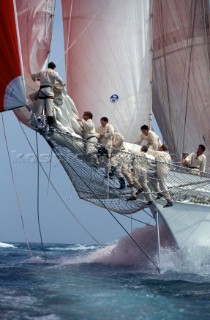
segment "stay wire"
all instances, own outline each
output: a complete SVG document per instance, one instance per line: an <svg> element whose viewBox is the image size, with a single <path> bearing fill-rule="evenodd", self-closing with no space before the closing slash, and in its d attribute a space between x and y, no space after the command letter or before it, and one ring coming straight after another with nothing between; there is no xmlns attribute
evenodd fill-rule
<svg viewBox="0 0 210 320"><path fill-rule="evenodd" d="M186 132L186 125L188 113L189 105L189 100L190 82L190 77L192 70L191 72L192 64L192 59L194 46L195 40L194 36L195 34L195 24L197 8L197 4L195 0L194 4L194 8L192 3L191 10L192 23L191 30L191 39L189 57L189 64L187 74L187 90L186 104L186 108L184 112L184 126L183 141L182 150L184 150L184 144Z"/></svg>
<svg viewBox="0 0 210 320"><path fill-rule="evenodd" d="M39 155L38 140L37 131L36 134L36 148L37 168L37 215L39 231L41 241L41 245L44 253L44 261L45 263L47 259L46 255L46 252L44 247L42 235L40 221L40 179L39 160Z"/></svg>
<svg viewBox="0 0 210 320"><path fill-rule="evenodd" d="M52 151L51 149L50 158L50 166L48 178L47 195L49 192L49 186L50 182L49 181L51 176L52 166Z"/></svg>
<svg viewBox="0 0 210 320"><path fill-rule="evenodd" d="M50 184L61 201L66 208L77 222L87 233L99 246L104 247L87 229L79 220L76 216L68 206L62 198L61 196L54 185L51 181L49 178L49 180ZM23 128L21 123L19 121L19 123L27 141L29 143L30 147L34 154L37 159L37 156L26 134ZM46 177L48 178L48 176L45 170L40 162L39 163L39 164L43 171ZM39 159L36 160L39 161Z"/></svg>
<svg viewBox="0 0 210 320"><path fill-rule="evenodd" d="M7 140L5 126L4 121L3 114L1 114L2 120L3 129L4 137L6 145L7 152L9 161L10 168L13 185L16 197L18 208L20 214L23 231L25 239L27 246L28 249L31 256L32 258L33 256L32 251L31 251L27 236L26 234L24 222L22 210L20 204L20 202L16 186L15 182L14 175L12 167L11 160L9 152L8 142Z"/></svg>

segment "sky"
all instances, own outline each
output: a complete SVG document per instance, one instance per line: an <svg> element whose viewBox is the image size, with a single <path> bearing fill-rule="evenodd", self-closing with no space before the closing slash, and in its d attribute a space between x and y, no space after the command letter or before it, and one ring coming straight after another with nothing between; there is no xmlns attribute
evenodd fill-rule
<svg viewBox="0 0 210 320"><path fill-rule="evenodd" d="M0 168L1 190L0 196L1 206L0 238L0 242L40 242L40 237L38 225L37 196L38 165L35 157L13 112L9 111L1 114L0 125L0 143L1 153ZM68 177L56 158L53 154L52 161L52 167L51 180L72 212L99 243L104 244L112 242L125 236L125 232L111 216L109 212L92 204L79 199ZM90 236L75 220L65 207L52 188L48 186L48 181L40 167L39 176L40 185L39 194L39 217L43 242L62 243L74 243L93 244L94 242ZM57 11L54 28L56 35L53 39L51 56L50 60L55 62L57 66L57 70L62 78L65 79L65 73L62 34L62 22L60 18L61 10L60 1L57 1ZM42 137L38 134L39 159L48 174L50 170L50 155L51 151L49 147ZM136 225L127 218L117 214L115 215L126 228L130 232ZM36 133L27 127L23 126L25 132L33 147L36 148ZM12 169L15 184L13 183L9 159L10 157ZM139 219L146 219L143 212L139 214ZM8 145L9 157L7 152L6 141Z"/></svg>

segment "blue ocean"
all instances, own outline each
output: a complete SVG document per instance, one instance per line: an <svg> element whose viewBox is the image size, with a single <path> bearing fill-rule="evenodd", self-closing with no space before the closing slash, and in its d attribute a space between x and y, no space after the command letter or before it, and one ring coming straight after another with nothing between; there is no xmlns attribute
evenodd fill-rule
<svg viewBox="0 0 210 320"><path fill-rule="evenodd" d="M126 238L120 243L108 244L101 248L97 245L69 244L30 244L31 254L26 244L22 243L0 243L0 319L9 320L43 319L50 320L86 320L101 319L106 320L115 319L174 320L210 319L210 265L206 263L201 263L196 256L193 262L185 261L169 250L161 253L161 270L159 274L156 269L141 252L139 258L134 250L132 253ZM133 260L139 260L136 265Z"/></svg>

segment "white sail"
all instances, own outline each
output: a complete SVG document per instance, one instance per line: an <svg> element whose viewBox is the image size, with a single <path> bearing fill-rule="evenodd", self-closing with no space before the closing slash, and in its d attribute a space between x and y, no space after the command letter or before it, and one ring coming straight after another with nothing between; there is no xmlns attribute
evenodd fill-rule
<svg viewBox="0 0 210 320"><path fill-rule="evenodd" d="M126 215L137 212L147 206L149 192L139 189L141 194L127 202L130 190L119 191L119 179L105 179L105 170L111 167L110 159L100 160L99 145L95 144L93 153L88 158L85 147L89 142L82 139L82 130L77 120L86 110L93 113L95 123L99 125L101 117L106 116L117 131L124 135L126 142L136 141L142 124L150 125L152 109L152 89L153 91L153 109L161 131L165 140L169 145L170 152L175 154L177 159L181 159L181 153L194 151L198 144L203 143L210 149L208 121L209 115L209 55L208 47L209 43L207 2L200 0L163 0L153 1L153 40L151 25L151 0L62 0L64 31L66 72L67 76L67 90L55 88L55 116L58 126L49 132L45 122L41 128L35 114L33 128L41 133L61 162L80 198L111 211ZM199 243L198 238L202 235L202 242L208 242L210 190L209 186L210 176L184 168L173 163L168 174L167 186L173 199L172 207L163 208L166 199L156 199L157 191L152 184L157 177L154 167L148 174L153 202L151 209L155 218L158 210L161 215L161 223L168 232L172 241L182 247L183 241L188 245ZM18 118L27 125L32 113L36 113L36 101L30 104L39 86L31 81L31 74L42 69L46 62L50 49L52 30L52 20L54 9L54 1L36 0L16 0L27 94L31 113L26 108L16 112ZM120 154L120 162L132 164L133 158L139 156L131 153L117 150ZM193 223L189 215L193 211ZM181 215L180 210L185 211L185 215ZM153 41L153 54L151 49Z"/></svg>
<svg viewBox="0 0 210 320"><path fill-rule="evenodd" d="M115 130L121 132L129 142L136 141L142 124L149 124L151 112L151 61L152 57L151 44L151 37L150 0L99 0L95 1L91 0L78 0L76 1L62 0L63 10L64 30L66 63L67 85L68 92L74 101L78 109L81 117L85 109L93 112L95 124L100 125L100 118L104 116L108 117L110 123L114 125Z"/></svg>
<svg viewBox="0 0 210 320"><path fill-rule="evenodd" d="M26 85L27 103L30 104L36 94L39 87L31 78L31 74L35 73L39 71L44 67L49 56L51 42L52 36L53 16L54 8L54 0L16 0L16 4L20 37L21 46L21 50L23 59L24 73ZM25 124L29 126L30 114L26 108L21 108L21 109L14 111L19 120ZM31 101L31 97L33 97Z"/></svg>
<svg viewBox="0 0 210 320"><path fill-rule="evenodd" d="M199 144L204 144L207 148L207 152L208 158L207 165L210 166L210 132L209 128L210 112L210 85L209 78L210 74L209 49L210 40L209 27L209 18L208 14L209 6L209 2L200 0L183 0L179 1L171 0L160 1L153 1L154 5L153 13L154 17L153 30L153 46L154 50L153 77L153 109L158 123L164 138L170 148L170 152L175 154L177 159L181 159L183 153L190 153L196 151Z"/></svg>

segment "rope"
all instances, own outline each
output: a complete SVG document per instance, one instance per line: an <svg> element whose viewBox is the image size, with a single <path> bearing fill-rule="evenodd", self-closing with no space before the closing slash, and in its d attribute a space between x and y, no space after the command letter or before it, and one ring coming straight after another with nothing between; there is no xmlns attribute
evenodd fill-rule
<svg viewBox="0 0 210 320"><path fill-rule="evenodd" d="M39 199L40 199L39 193L40 195L40 191L39 184L40 186L39 180L40 182L39 175L40 177L39 170L39 157L38 142L37 131L36 134L36 148L37 154L36 152L36 157L38 161L37 162L37 212L38 224L40 237L41 241L41 245L43 249L44 255L44 261L46 262L47 259L45 249L44 247L42 235L40 223L40 203Z"/></svg>
<svg viewBox="0 0 210 320"><path fill-rule="evenodd" d="M194 1L194 10L192 26L191 37L192 40L191 41L190 51L189 64L187 79L187 92L186 98L187 96L186 103L186 108L184 118L184 126L183 139L183 143L182 150L184 150L184 143L185 137L186 125L188 109L189 89L190 82L191 64L192 54L193 50L194 36L195 20L196 12L197 5L196 7L196 1ZM192 10L193 12L193 7Z"/></svg>
<svg viewBox="0 0 210 320"><path fill-rule="evenodd" d="M48 178L47 193L48 195L49 190L49 186L50 182L48 181L50 181L52 166L52 151L51 149L50 156L50 168Z"/></svg>
<svg viewBox="0 0 210 320"><path fill-rule="evenodd" d="M77 222L87 233L96 243L102 247L104 246L94 237L92 235L83 225L75 215L62 198L52 182L49 179L50 183L50 184L53 188L55 192L59 198L66 208ZM35 153L33 148L31 144L26 135L21 123L19 121L19 123L24 134L28 143L29 143L31 149L36 157L37 157L36 153ZM48 176L44 168L40 162L39 163L46 177L48 177ZM39 159L36 160L39 161Z"/></svg>
<svg viewBox="0 0 210 320"><path fill-rule="evenodd" d="M210 49L207 33L207 26L210 22L209 18L208 17L208 9L205 8L204 0L203 1L203 7L204 23L204 30L205 34L206 50L206 54L208 66L209 74L209 82L210 80L210 68L209 53L209 49ZM209 29L209 26L208 27Z"/></svg>
<svg viewBox="0 0 210 320"><path fill-rule="evenodd" d="M169 90L168 70L167 66L166 53L165 42L164 31L163 16L162 1L160 0L159 4L161 20L161 31L162 35L163 49L164 66L165 68L165 76L167 92L168 105L169 111L169 116L171 132L172 136L173 151L174 153L176 149L175 146L174 132L172 124L172 119L171 106Z"/></svg>
<svg viewBox="0 0 210 320"><path fill-rule="evenodd" d="M144 222L138 219L134 218L131 216L126 215L122 214L123 216L123 217L131 219L132 221L136 221L145 225L154 227L155 226L149 223ZM147 213L146 210L145 213ZM143 209L142 211L144 211Z"/></svg>
<svg viewBox="0 0 210 320"><path fill-rule="evenodd" d="M22 210L20 204L19 196L18 195L16 186L15 182L14 175L12 167L11 160L9 152L8 144L6 134L4 121L3 116L3 114L1 114L2 118L2 123L3 127L4 137L6 145L7 152L9 161L9 163L11 174L13 185L16 197L18 208L20 214L22 226L25 239L29 252L32 258L33 255L30 248L26 233L25 228L23 216Z"/></svg>
<svg viewBox="0 0 210 320"><path fill-rule="evenodd" d="M81 32L78 36L71 44L67 46L67 48L64 53L66 56L66 54L76 43L86 31L95 19L98 14L102 9L102 8L104 5L103 3L99 8L98 10L93 17L86 26ZM70 15L72 14L73 2L72 0L72 3L71 8ZM68 42L69 42L70 26L71 25L69 25ZM69 24L71 20L69 18Z"/></svg>

